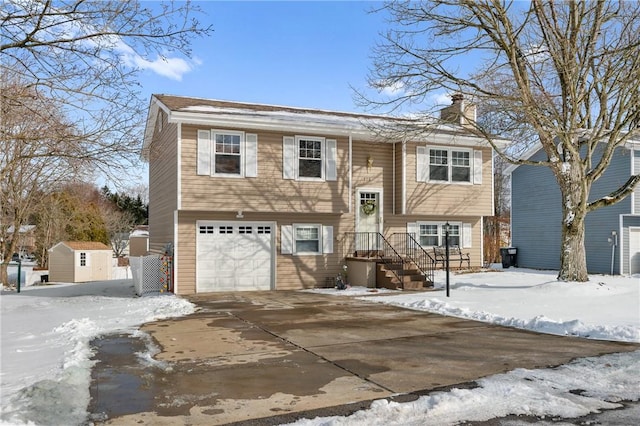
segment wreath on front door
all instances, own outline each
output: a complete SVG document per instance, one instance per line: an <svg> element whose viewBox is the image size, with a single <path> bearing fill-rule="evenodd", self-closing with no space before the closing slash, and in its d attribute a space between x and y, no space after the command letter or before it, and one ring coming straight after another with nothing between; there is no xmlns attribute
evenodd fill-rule
<svg viewBox="0 0 640 426"><path fill-rule="evenodd" d="M376 203L375 200L366 200L361 206L361 208L362 212L366 215L372 215L375 211L376 207Z"/></svg>

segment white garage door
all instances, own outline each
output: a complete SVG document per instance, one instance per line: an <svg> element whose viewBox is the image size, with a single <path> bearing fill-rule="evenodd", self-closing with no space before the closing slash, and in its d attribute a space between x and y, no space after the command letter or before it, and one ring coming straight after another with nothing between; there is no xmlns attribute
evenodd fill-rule
<svg viewBox="0 0 640 426"><path fill-rule="evenodd" d="M270 223L258 222L254 223L240 222L206 222L200 221L197 225L197 235L196 288L197 292L232 291L271 290L272 286L272 265L274 225Z"/></svg>
<svg viewBox="0 0 640 426"><path fill-rule="evenodd" d="M629 227L629 274L635 274L640 273L640 227Z"/></svg>

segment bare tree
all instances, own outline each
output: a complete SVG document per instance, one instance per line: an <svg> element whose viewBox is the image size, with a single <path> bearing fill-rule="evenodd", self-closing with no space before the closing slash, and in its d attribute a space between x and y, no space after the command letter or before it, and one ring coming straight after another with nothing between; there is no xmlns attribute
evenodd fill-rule
<svg viewBox="0 0 640 426"><path fill-rule="evenodd" d="M83 146L73 155L82 160L90 160L95 170L116 176L131 164L137 163L142 126L147 99L140 99L138 77L140 69L148 68L171 73L170 63L180 62L183 67L189 65L182 59L169 57L173 54L190 56L190 38L210 34L210 27L202 27L193 15L201 12L189 2L149 2L110 0L95 1L73 0L56 1L46 0L6 0L0 12L0 23L3 35L0 47L0 65L4 70L20 77L22 82L39 96L57 101L65 115L72 119L76 131L72 140Z"/></svg>
<svg viewBox="0 0 640 426"><path fill-rule="evenodd" d="M16 247L7 233L8 228L19 229L37 209L45 193L63 182L97 172L114 177L130 174L131 166L138 163L143 120L147 100L139 98L138 71L148 68L165 72L172 71L168 66L178 61L184 68L188 63L171 55L189 56L191 37L209 35L211 28L202 26L193 16L201 11L190 2L149 2L110 0L96 1L74 0L5 0L0 9L0 25L3 29L0 44L0 79L2 118L2 136L0 150L0 182L2 186L0 226L0 240L5 260ZM6 282L6 264L1 264L0 281Z"/></svg>
<svg viewBox="0 0 640 426"><path fill-rule="evenodd" d="M103 210L103 214L111 245L115 257L122 257L129 244L129 235L133 228L135 220L134 219L129 212L121 211L111 207L105 207Z"/></svg>
<svg viewBox="0 0 640 426"><path fill-rule="evenodd" d="M607 1L565 2L534 0L530 2L458 0L435 0L425 2L407 1L386 3L383 9L389 13L391 27L375 51L370 85L379 91L378 95L361 94L361 102L368 106L387 106L398 110L407 105L420 105L436 91L459 93L495 114L492 129L476 124L472 131L492 144L500 156L513 163L549 167L553 173L561 192L563 217L560 280L588 281L584 243L585 218L588 212L618 202L631 193L640 179L639 175L632 176L610 195L589 200L592 185L605 173L615 149L633 138L640 119L640 3ZM520 135L529 142L531 134L547 156L544 161L528 161L499 148L494 142L494 135ZM470 56L478 59L477 69L466 69Z"/></svg>
<svg viewBox="0 0 640 426"><path fill-rule="evenodd" d="M0 238L2 244L2 257L6 263L16 250L16 240L10 230L18 230L27 223L30 216L40 208L44 194L67 180L77 177L83 171L75 159L77 146L66 141L74 137L74 127L63 118L55 102L38 96L34 90L26 88L19 82L8 82L3 80L3 90L0 96L0 138L2 146L0 150ZM0 282L7 283L7 264L3 262L0 267Z"/></svg>

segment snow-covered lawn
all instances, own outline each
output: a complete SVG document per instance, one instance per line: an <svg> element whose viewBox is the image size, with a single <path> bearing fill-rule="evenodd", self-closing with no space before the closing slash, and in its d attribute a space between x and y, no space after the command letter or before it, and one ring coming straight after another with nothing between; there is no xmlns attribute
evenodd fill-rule
<svg viewBox="0 0 640 426"><path fill-rule="evenodd" d="M89 343L91 339L102 334L117 332L135 333L139 324L161 318L186 315L194 311L194 305L172 294L135 298L131 280L117 280L108 282L26 287L21 294L6 290L0 297L1 317L1 425L25 424L34 412L45 413L51 424L70 425L84 423L87 413L91 365ZM628 277L592 276L590 283L563 283L555 281L555 273L515 269L503 271L451 275L451 297L446 298L444 291L418 293L382 291L373 293L363 287L345 290L321 289L315 291L341 296L364 297L368 300L563 335L579 335L587 338L640 342L640 276ZM582 359L555 369L529 370L520 369L480 380L477 389L456 389L432 394L409 403L378 401L370 408L348 417L302 420L298 424L318 425L425 424L454 424L463 420L477 421L510 414L573 417L620 406L619 400L640 401L640 351L630 353ZM444 287L444 273L437 272L437 287Z"/></svg>
<svg viewBox="0 0 640 426"><path fill-rule="evenodd" d="M25 424L29 418L49 418L47 425L66 425L83 424L89 400L90 371L92 364L89 343L94 337L117 331L135 333L138 326L146 322L168 317L186 315L194 311L194 306L185 300L171 295L140 297L135 296L132 280L114 280L101 282L44 286L30 286L23 289L21 293L3 291L0 297L1 351L0 373L2 410L0 424L7 425Z"/></svg>

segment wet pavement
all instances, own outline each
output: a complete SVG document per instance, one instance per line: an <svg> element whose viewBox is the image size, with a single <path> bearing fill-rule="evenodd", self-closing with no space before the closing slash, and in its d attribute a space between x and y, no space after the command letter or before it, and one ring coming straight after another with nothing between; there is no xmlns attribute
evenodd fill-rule
<svg viewBox="0 0 640 426"><path fill-rule="evenodd" d="M475 379L520 368L542 368L564 364L575 358L636 350L640 345L547 335L384 305L349 298L290 291L198 295L190 298L198 307L197 312L189 316L146 324L141 328L159 349L152 361L142 356L148 343L141 337L118 335L105 336L92 342L97 362L92 372L90 413L97 424L211 425L236 423L259 424L279 424L300 418L350 413L366 407L375 399L410 400L438 389L461 385L473 387Z"/></svg>

